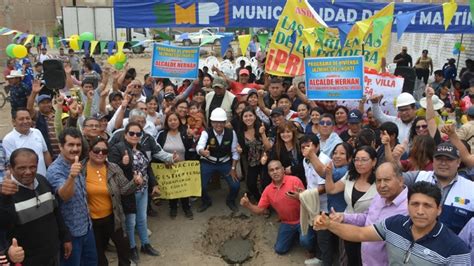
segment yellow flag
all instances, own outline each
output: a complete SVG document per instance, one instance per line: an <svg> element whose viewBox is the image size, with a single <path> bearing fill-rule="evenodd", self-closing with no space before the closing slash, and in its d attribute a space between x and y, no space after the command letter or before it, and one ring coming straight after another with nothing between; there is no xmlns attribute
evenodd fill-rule
<svg viewBox="0 0 474 266"><path fill-rule="evenodd" d="M92 57L96 47L99 42L95 40L94 40L92 41L91 41L90 56Z"/></svg>
<svg viewBox="0 0 474 266"><path fill-rule="evenodd" d="M24 43L24 45L25 45L31 42L35 35L31 34L29 34Z"/></svg>
<svg viewBox="0 0 474 266"><path fill-rule="evenodd" d="M238 35L239 45L241 50L242 56L245 56L246 54L247 49L251 40L251 35L240 35L239 37Z"/></svg>
<svg viewBox="0 0 474 266"><path fill-rule="evenodd" d="M357 26L352 28L354 29L351 29L356 31L356 38L358 38L360 40L364 40L372 24L373 19L371 18L365 20L359 21L354 24Z"/></svg>
<svg viewBox="0 0 474 266"><path fill-rule="evenodd" d="M121 41L118 41L117 44L117 52L122 52L125 42Z"/></svg>
<svg viewBox="0 0 474 266"><path fill-rule="evenodd" d="M54 38L52 37L47 37L48 44L51 49L54 49Z"/></svg>
<svg viewBox="0 0 474 266"><path fill-rule="evenodd" d="M273 75L284 76L296 76L304 74L304 64L303 55L308 56L314 56L307 52L312 45L308 42L306 37L304 37L303 29L307 28L322 27L327 27L327 25L308 3L307 0L291 0L286 2L285 6L281 14L277 25L273 34L267 55L265 72Z"/></svg>
<svg viewBox="0 0 474 266"><path fill-rule="evenodd" d="M80 50L78 42L78 39L71 39L69 43L70 47L74 50Z"/></svg>
<svg viewBox="0 0 474 266"><path fill-rule="evenodd" d="M448 3L443 3L442 8L443 6L443 10L444 22L445 30L447 30L456 12L458 6L457 5L454 0L452 0Z"/></svg>

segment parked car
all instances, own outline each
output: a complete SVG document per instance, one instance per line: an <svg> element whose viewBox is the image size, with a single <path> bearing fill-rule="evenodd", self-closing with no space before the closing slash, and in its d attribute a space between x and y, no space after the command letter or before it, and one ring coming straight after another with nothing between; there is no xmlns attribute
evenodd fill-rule
<svg viewBox="0 0 474 266"><path fill-rule="evenodd" d="M220 33L219 28L203 28L197 32L185 33L179 35L175 35L175 42L180 43L186 46L189 46L193 44L201 44L204 40L215 45L220 45L220 38L227 36L233 36L233 33L221 32Z"/></svg>

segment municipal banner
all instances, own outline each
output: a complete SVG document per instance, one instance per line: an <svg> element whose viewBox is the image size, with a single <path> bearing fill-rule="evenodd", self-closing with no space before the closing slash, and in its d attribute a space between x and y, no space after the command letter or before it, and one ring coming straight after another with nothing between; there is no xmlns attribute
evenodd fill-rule
<svg viewBox="0 0 474 266"><path fill-rule="evenodd" d="M304 59L306 90L307 97L311 100L358 100L362 98L364 86L364 60L362 56L357 56L355 57L338 57L316 58L308 58Z"/></svg>
<svg viewBox="0 0 474 266"><path fill-rule="evenodd" d="M286 3L297 1L277 0L210 0L206 1L194 0L140 0L138 5L136 0L114 0L114 19L116 28L150 28L173 27L261 27L274 29ZM416 15L412 20L405 32L420 33L448 33L452 34L469 33L474 34L474 29L471 20L470 7L466 5L460 5L447 32L443 25L443 9L441 4L431 4L395 3L395 15L410 12L417 11ZM388 4L386 3L335 1L333 5L332 1L309 0L310 5L330 27L334 27L338 24L355 22L366 19ZM391 30L396 33L396 26Z"/></svg>
<svg viewBox="0 0 474 266"><path fill-rule="evenodd" d="M151 74L152 77L171 78L196 79L198 77L199 55L199 47L180 47L155 43L154 42L152 59Z"/></svg>
<svg viewBox="0 0 474 266"><path fill-rule="evenodd" d="M384 95L380 103L381 109L385 114L393 116L397 116L397 111L395 107L395 99L401 94L404 82L404 78L403 77L391 75L390 73L377 73L377 71L369 69L365 69L364 78L364 96L368 99L365 103L365 110L371 107L370 98L374 95ZM359 101L339 101L338 104L346 106L350 109L357 109L359 105Z"/></svg>
<svg viewBox="0 0 474 266"><path fill-rule="evenodd" d="M182 161L175 164L168 168L165 164L159 163L153 163L151 164L153 172L157 178L160 189L160 198L165 199L175 199L193 196L200 197L201 195L201 186L200 163L199 161Z"/></svg>
<svg viewBox="0 0 474 266"><path fill-rule="evenodd" d="M284 10L281 15L272 37L268 50L265 65L265 72L272 75L283 76L298 76L304 74L303 61L307 48L309 48L307 40L303 36L303 29L315 27L326 27L326 25L318 15L308 4L306 0L299 1L288 1L285 6Z"/></svg>

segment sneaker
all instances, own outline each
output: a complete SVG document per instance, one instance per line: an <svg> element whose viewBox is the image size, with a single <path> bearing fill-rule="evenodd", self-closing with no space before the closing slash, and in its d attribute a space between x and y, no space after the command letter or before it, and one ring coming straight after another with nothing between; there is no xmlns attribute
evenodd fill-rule
<svg viewBox="0 0 474 266"><path fill-rule="evenodd" d="M152 234L152 231L151 230L147 228L147 234L149 238Z"/></svg>
<svg viewBox="0 0 474 266"><path fill-rule="evenodd" d="M232 212L238 212L238 210L239 210L237 206L236 206L234 201L227 201L226 204Z"/></svg>
<svg viewBox="0 0 474 266"><path fill-rule="evenodd" d="M186 209L184 210L185 216L186 217L191 220L193 220L193 213L191 209Z"/></svg>
<svg viewBox="0 0 474 266"><path fill-rule="evenodd" d="M305 265L319 265L322 261L316 257L314 257L310 259L307 259L304 261Z"/></svg>
<svg viewBox="0 0 474 266"><path fill-rule="evenodd" d="M173 219L177 217L177 209L170 209L170 217Z"/></svg>
<svg viewBox="0 0 474 266"><path fill-rule="evenodd" d="M136 264L138 264L139 258L138 251L136 247L135 248L131 248L130 251L130 260L131 260Z"/></svg>
<svg viewBox="0 0 474 266"><path fill-rule="evenodd" d="M151 256L158 256L160 255L159 251L154 249L150 244L146 244L141 247L141 252Z"/></svg>
<svg viewBox="0 0 474 266"><path fill-rule="evenodd" d="M206 210L213 205L211 204L213 203L203 203L199 208L197 211L200 213L205 211Z"/></svg>

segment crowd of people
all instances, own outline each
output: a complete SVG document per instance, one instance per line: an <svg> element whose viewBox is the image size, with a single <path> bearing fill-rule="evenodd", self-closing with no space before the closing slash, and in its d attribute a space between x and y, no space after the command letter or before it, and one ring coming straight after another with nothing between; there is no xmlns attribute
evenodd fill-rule
<svg viewBox="0 0 474 266"><path fill-rule="evenodd" d="M216 66L200 68L198 78L174 84L171 80L145 74L142 82L136 70L127 63L122 71L113 70L90 57L81 58L70 48L67 55L61 47L60 55L52 55L44 48L37 57L8 61L4 73L11 96L12 130L3 138L0 153L0 251L0 264L19 263L26 265L109 265L105 253L110 239L116 248L119 266L140 262L140 253L157 257L161 253L150 244L148 220L157 215L152 201L160 195L160 186L151 167L152 163L174 164L186 160L199 160L202 193L199 206L192 207L193 199L188 197L169 200L169 216L173 219L178 216L178 205L182 208L185 217L192 220L195 212L203 213L214 204L208 184L222 177L229 189L225 204L233 213L245 208L253 213L268 216L277 213L280 223L274 247L276 254L288 253L297 239L307 252L306 265L399 265L470 265L474 255L471 249L474 244L474 156L470 153L474 145L474 63L469 59L456 80L457 72L451 59L443 69L433 71L433 64L426 50L414 65L419 78L427 84L423 98L417 101L411 93L403 92L395 99L397 116L386 115L380 104L383 94L361 99L358 109L351 109L334 101L317 101L306 98L304 79L291 79L264 74L256 76L253 68L240 61L235 81ZM65 74L65 88L48 88L43 80L42 64L47 60L61 60ZM412 60L405 46L393 62L400 66L413 66ZM454 123L444 116L462 110ZM364 108L366 100L372 104L368 110Z"/></svg>

